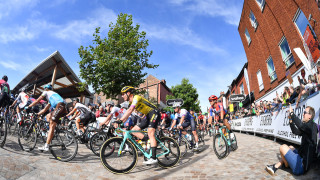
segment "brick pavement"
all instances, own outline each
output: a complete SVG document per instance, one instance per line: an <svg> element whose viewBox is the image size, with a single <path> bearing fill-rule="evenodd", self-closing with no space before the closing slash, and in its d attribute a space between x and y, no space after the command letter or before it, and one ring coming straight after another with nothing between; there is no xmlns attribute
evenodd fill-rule
<svg viewBox="0 0 320 180"><path fill-rule="evenodd" d="M124 175L115 175L106 170L101 164L99 158L89 151L84 145L80 145L78 154L74 160L68 163L56 161L50 153L41 153L36 150L30 153L24 152L19 149L16 138L10 136L4 148L0 150L0 180L7 179L25 179L29 180L36 179L113 179L117 178L124 179L172 179L176 180L183 179L214 179L218 178L231 179L320 179L320 166L310 171L306 175L298 177L291 175L289 170L278 170L276 175L272 177L264 170L266 164L270 164L276 162L280 155L278 151L280 144L271 140L244 134L236 133L239 147L236 151L232 152L225 159L219 160L214 153L212 146L212 139L206 136L206 148L203 152L197 153L189 153L182 158L178 166L170 169L163 169L159 167L151 166L146 166L142 164L143 158L139 157L137 166L131 173Z"/></svg>

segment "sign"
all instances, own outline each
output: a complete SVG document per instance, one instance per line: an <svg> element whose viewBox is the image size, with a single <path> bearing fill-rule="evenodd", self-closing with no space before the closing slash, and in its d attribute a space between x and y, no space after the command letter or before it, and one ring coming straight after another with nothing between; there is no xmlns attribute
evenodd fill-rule
<svg viewBox="0 0 320 180"><path fill-rule="evenodd" d="M315 38L309 26L307 26L306 30L303 36L305 42L308 48L308 51L310 51L306 53L310 53L310 59L309 58L307 59L311 60L311 63L315 63L318 60L320 56L319 43Z"/></svg>
<svg viewBox="0 0 320 180"><path fill-rule="evenodd" d="M294 50L297 55L300 59L306 69L312 74L311 67L311 65L307 58L300 48L294 48Z"/></svg>
<svg viewBox="0 0 320 180"><path fill-rule="evenodd" d="M182 106L184 102L183 99L170 99L168 100L167 100L166 104L168 105L166 106L171 106L175 105Z"/></svg>
<svg viewBox="0 0 320 180"><path fill-rule="evenodd" d="M291 85L293 84L293 80L290 72L289 69L286 73L286 76L288 80Z"/></svg>
<svg viewBox="0 0 320 180"><path fill-rule="evenodd" d="M233 102L240 102L245 100L245 95L241 94L237 94L239 95L230 95L230 101Z"/></svg>
<svg viewBox="0 0 320 180"><path fill-rule="evenodd" d="M247 69L246 67L244 70L244 75L247 87L249 96L250 100L251 99L250 96L250 90L249 79Z"/></svg>
<svg viewBox="0 0 320 180"><path fill-rule="evenodd" d="M298 144L302 143L301 142L301 137L293 133L290 127L288 115L289 115L288 108L281 110L278 114L274 113L273 114L269 113L263 114L259 116L254 116L240 119L236 119L231 121L231 128L235 130L239 130L247 132L252 132L260 134L263 134L274 137ZM307 106L312 106L315 110L315 115L314 122L319 124L320 120L320 106L319 101L320 97L320 93L317 93L311 97L303 102L299 103L298 107L293 106L293 111L298 118L301 119L303 118L303 113Z"/></svg>

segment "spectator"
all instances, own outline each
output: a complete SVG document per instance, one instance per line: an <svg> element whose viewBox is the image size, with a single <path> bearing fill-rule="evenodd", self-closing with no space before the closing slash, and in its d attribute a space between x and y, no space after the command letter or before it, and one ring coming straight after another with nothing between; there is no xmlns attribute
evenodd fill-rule
<svg viewBox="0 0 320 180"><path fill-rule="evenodd" d="M290 86L289 89L291 93L290 97L288 101L288 102L292 104L295 103L295 100L298 96L300 92L300 87L299 86L295 89L294 90L292 86Z"/></svg>
<svg viewBox="0 0 320 180"><path fill-rule="evenodd" d="M305 99L309 94L313 94L315 91L316 86L315 79L313 75L309 75L308 78L308 83L305 85L300 83L300 91L297 101L297 105L296 105L297 107L300 101L301 97L301 96Z"/></svg>
<svg viewBox="0 0 320 180"><path fill-rule="evenodd" d="M101 117L106 117L106 114L104 109L103 106L100 106L98 110L97 110L95 114L96 116L96 118Z"/></svg>
<svg viewBox="0 0 320 180"><path fill-rule="evenodd" d="M297 135L302 136L301 141L301 145L297 150L292 146L288 146L284 144L280 146L280 151L281 159L278 163L271 165L266 165L266 169L270 174L274 175L275 172L284 165L286 167L290 167L292 170L294 175L301 175L305 173L309 170L311 164L316 158L316 153L317 135L318 131L317 126L313 121L315 115L315 111L313 107L307 106L303 114L303 120L301 121L293 112L291 105L289 110L290 112L290 127L293 133Z"/></svg>

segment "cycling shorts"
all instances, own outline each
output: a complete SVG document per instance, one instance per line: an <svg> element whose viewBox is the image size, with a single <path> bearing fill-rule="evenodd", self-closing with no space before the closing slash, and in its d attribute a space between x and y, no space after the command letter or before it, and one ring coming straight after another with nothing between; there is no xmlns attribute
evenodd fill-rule
<svg viewBox="0 0 320 180"><path fill-rule="evenodd" d="M91 122L95 121L95 115L91 112L87 112L80 115L80 123L84 125L82 126L86 126Z"/></svg>
<svg viewBox="0 0 320 180"><path fill-rule="evenodd" d="M148 127L149 128L157 128L157 126L160 122L161 120L161 116L159 111L157 110L151 110L146 116L146 118L142 119L140 123L137 125L142 129L144 129Z"/></svg>
<svg viewBox="0 0 320 180"><path fill-rule="evenodd" d="M51 112L51 116L53 121L59 124L61 122L60 119L62 117L66 115L67 113L66 108L64 103L60 102L61 103L58 103L54 110Z"/></svg>
<svg viewBox="0 0 320 180"><path fill-rule="evenodd" d="M192 119L189 121L184 121L183 124L180 125L184 128L182 129L185 129L190 126L191 126L191 130L194 131L196 131L196 124L194 120Z"/></svg>

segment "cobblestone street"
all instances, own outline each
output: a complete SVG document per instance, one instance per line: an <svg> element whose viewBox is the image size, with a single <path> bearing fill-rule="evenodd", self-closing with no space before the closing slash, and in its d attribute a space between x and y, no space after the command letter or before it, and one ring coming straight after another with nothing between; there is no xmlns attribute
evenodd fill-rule
<svg viewBox="0 0 320 180"><path fill-rule="evenodd" d="M50 153L42 153L36 150L30 153L24 152L20 150L15 137L9 137L4 149L0 149L0 180L7 179L104 179L191 179L214 179L218 178L231 179L268 179L272 178L279 179L319 179L320 175L320 171L319 167L311 170L305 175L299 177L291 175L290 171L286 170L278 170L276 176L270 176L265 170L265 165L275 163L279 157L278 151L280 144L271 140L244 134L236 133L239 147L235 152L231 152L226 158L219 160L214 153L212 146L212 139L206 136L206 148L203 152L197 153L189 153L182 158L178 166L170 169L163 169L159 167L149 166L142 165L143 158L139 157L137 166L131 173L124 175L115 175L106 170L101 164L99 158L83 145L79 145L79 151L76 157L73 161L67 163L56 161Z"/></svg>

